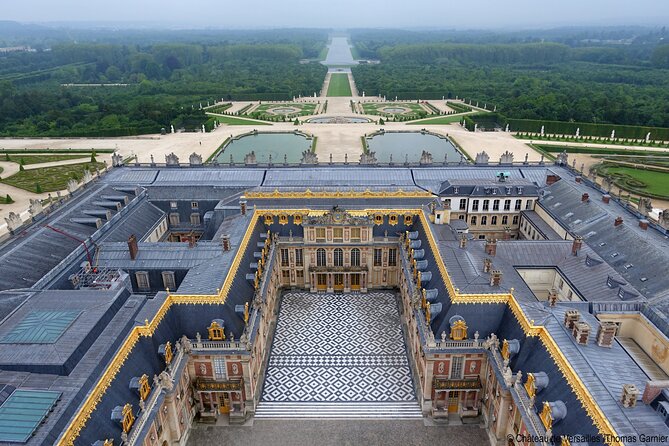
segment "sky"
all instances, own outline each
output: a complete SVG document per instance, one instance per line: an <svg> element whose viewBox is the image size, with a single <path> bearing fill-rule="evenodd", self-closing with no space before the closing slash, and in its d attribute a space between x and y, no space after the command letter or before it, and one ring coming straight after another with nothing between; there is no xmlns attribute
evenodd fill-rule
<svg viewBox="0 0 669 446"><path fill-rule="evenodd" d="M111 1L79 0L6 0L0 13L0 20L10 20L33 23L52 22L83 22L87 23L134 22L150 23L154 26L200 28L209 27L232 28L266 28L299 27L335 28L374 27L414 28L421 27L457 29L494 29L533 28L574 25L669 25L669 0L472 0L264 0L115 0Z"/></svg>

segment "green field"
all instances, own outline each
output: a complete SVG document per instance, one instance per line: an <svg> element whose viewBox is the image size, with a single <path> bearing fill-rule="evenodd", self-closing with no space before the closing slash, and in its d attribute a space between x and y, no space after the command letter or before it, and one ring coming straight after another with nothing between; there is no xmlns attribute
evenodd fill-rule
<svg viewBox="0 0 669 446"><path fill-rule="evenodd" d="M451 115L447 116L443 116L435 118L426 119L410 122L406 124L410 125L444 125L462 121L462 115Z"/></svg>
<svg viewBox="0 0 669 446"><path fill-rule="evenodd" d="M79 164L32 169L21 171L7 178L3 178L1 182L18 188L37 193L37 183L41 188L42 192L51 192L65 189L69 180L74 177L79 180L83 175L84 168L88 168L93 173L96 166L100 169L104 168L104 163L83 163Z"/></svg>
<svg viewBox="0 0 669 446"><path fill-rule="evenodd" d="M72 155L54 155L44 154L28 155L30 154L22 155L15 154L13 155L9 155L9 161L19 163L23 160L24 165L36 164L69 160L75 159L90 158L90 153L86 154ZM0 157L0 161L8 161L6 156Z"/></svg>
<svg viewBox="0 0 669 446"><path fill-rule="evenodd" d="M261 104L251 110L253 111L244 114L244 116L250 117L255 119L266 120L277 122L284 122L287 120L291 120L299 116L306 116L316 114L317 103L307 102L287 102L285 103L269 103Z"/></svg>
<svg viewBox="0 0 669 446"><path fill-rule="evenodd" d="M219 124L232 125L251 125L255 126L272 125L272 124L265 122L259 122L237 117L228 116L210 115L211 117L219 122Z"/></svg>
<svg viewBox="0 0 669 446"><path fill-rule="evenodd" d="M605 164L597 167L597 173L601 176L610 177L616 185L624 189L633 193L665 199L669 198L669 172L664 172L639 169L628 167Z"/></svg>
<svg viewBox="0 0 669 446"><path fill-rule="evenodd" d="M330 97L348 97L352 96L352 94L348 77L348 74L344 73L333 73L331 75L330 82L328 87L327 96Z"/></svg>
<svg viewBox="0 0 669 446"><path fill-rule="evenodd" d="M434 112L425 110L418 102L370 102L362 104L364 114L377 115L385 117L393 117L399 120L410 120L421 119L434 114ZM392 110L397 109L398 111Z"/></svg>

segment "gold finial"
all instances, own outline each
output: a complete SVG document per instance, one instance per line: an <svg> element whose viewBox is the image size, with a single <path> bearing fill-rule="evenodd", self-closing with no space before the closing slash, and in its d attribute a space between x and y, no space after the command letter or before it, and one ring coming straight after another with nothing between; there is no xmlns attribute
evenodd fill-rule
<svg viewBox="0 0 669 446"><path fill-rule="evenodd" d="M426 306L425 313L427 325L429 326L430 325L431 315L430 303L428 302L427 301Z"/></svg>
<svg viewBox="0 0 669 446"><path fill-rule="evenodd" d="M546 429L552 429L552 425L553 421L552 413L549 402L545 401L543 404L542 412L540 414L540 418Z"/></svg>
<svg viewBox="0 0 669 446"><path fill-rule="evenodd" d="M244 306L244 320L245 324L248 324L249 316L249 304L247 301Z"/></svg>
<svg viewBox="0 0 669 446"><path fill-rule="evenodd" d="M145 318L145 326L147 327L149 326L149 322L148 318Z"/></svg>
<svg viewBox="0 0 669 446"><path fill-rule="evenodd" d="M509 344L508 340L504 339L502 344L501 355L504 360L509 360L510 358Z"/></svg>
<svg viewBox="0 0 669 446"><path fill-rule="evenodd" d="M170 364L173 357L171 342L168 341L165 345L164 358L167 366Z"/></svg>
<svg viewBox="0 0 669 446"><path fill-rule="evenodd" d="M170 291L169 287L166 287L166 291L169 296Z"/></svg>

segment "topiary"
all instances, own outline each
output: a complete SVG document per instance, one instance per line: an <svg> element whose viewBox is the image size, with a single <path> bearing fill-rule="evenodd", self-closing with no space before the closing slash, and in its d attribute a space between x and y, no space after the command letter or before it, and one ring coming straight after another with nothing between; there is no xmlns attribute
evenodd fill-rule
<svg viewBox="0 0 669 446"><path fill-rule="evenodd" d="M42 188L40 184L41 183L36 183L35 189L38 194L42 193Z"/></svg>

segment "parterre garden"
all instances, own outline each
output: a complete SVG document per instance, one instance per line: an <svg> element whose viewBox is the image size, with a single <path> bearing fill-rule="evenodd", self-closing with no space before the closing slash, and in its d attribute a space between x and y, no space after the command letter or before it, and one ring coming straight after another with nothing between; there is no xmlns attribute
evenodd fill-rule
<svg viewBox="0 0 669 446"><path fill-rule="evenodd" d="M398 121L405 121L424 118L438 113L438 111L428 103L424 101L418 101L414 102L371 102L357 103L357 111L363 114L376 115L392 119Z"/></svg>
<svg viewBox="0 0 669 446"><path fill-rule="evenodd" d="M597 174L608 179L614 184L619 187L630 192L653 198L664 199L669 199L669 171L662 171L638 168L618 165L605 162L595 167Z"/></svg>
<svg viewBox="0 0 669 446"><path fill-rule="evenodd" d="M256 106L249 108L243 115L251 118L277 122L281 122L293 119L297 117L317 114L321 104L317 102L287 102L285 103L261 103Z"/></svg>
<svg viewBox="0 0 669 446"><path fill-rule="evenodd" d="M7 178L2 179L0 182L35 193L51 192L65 189L69 180L73 179L80 181L83 176L84 170L87 169L93 173L96 167L101 170L104 168L104 164L99 162L86 162L86 163L22 170Z"/></svg>

